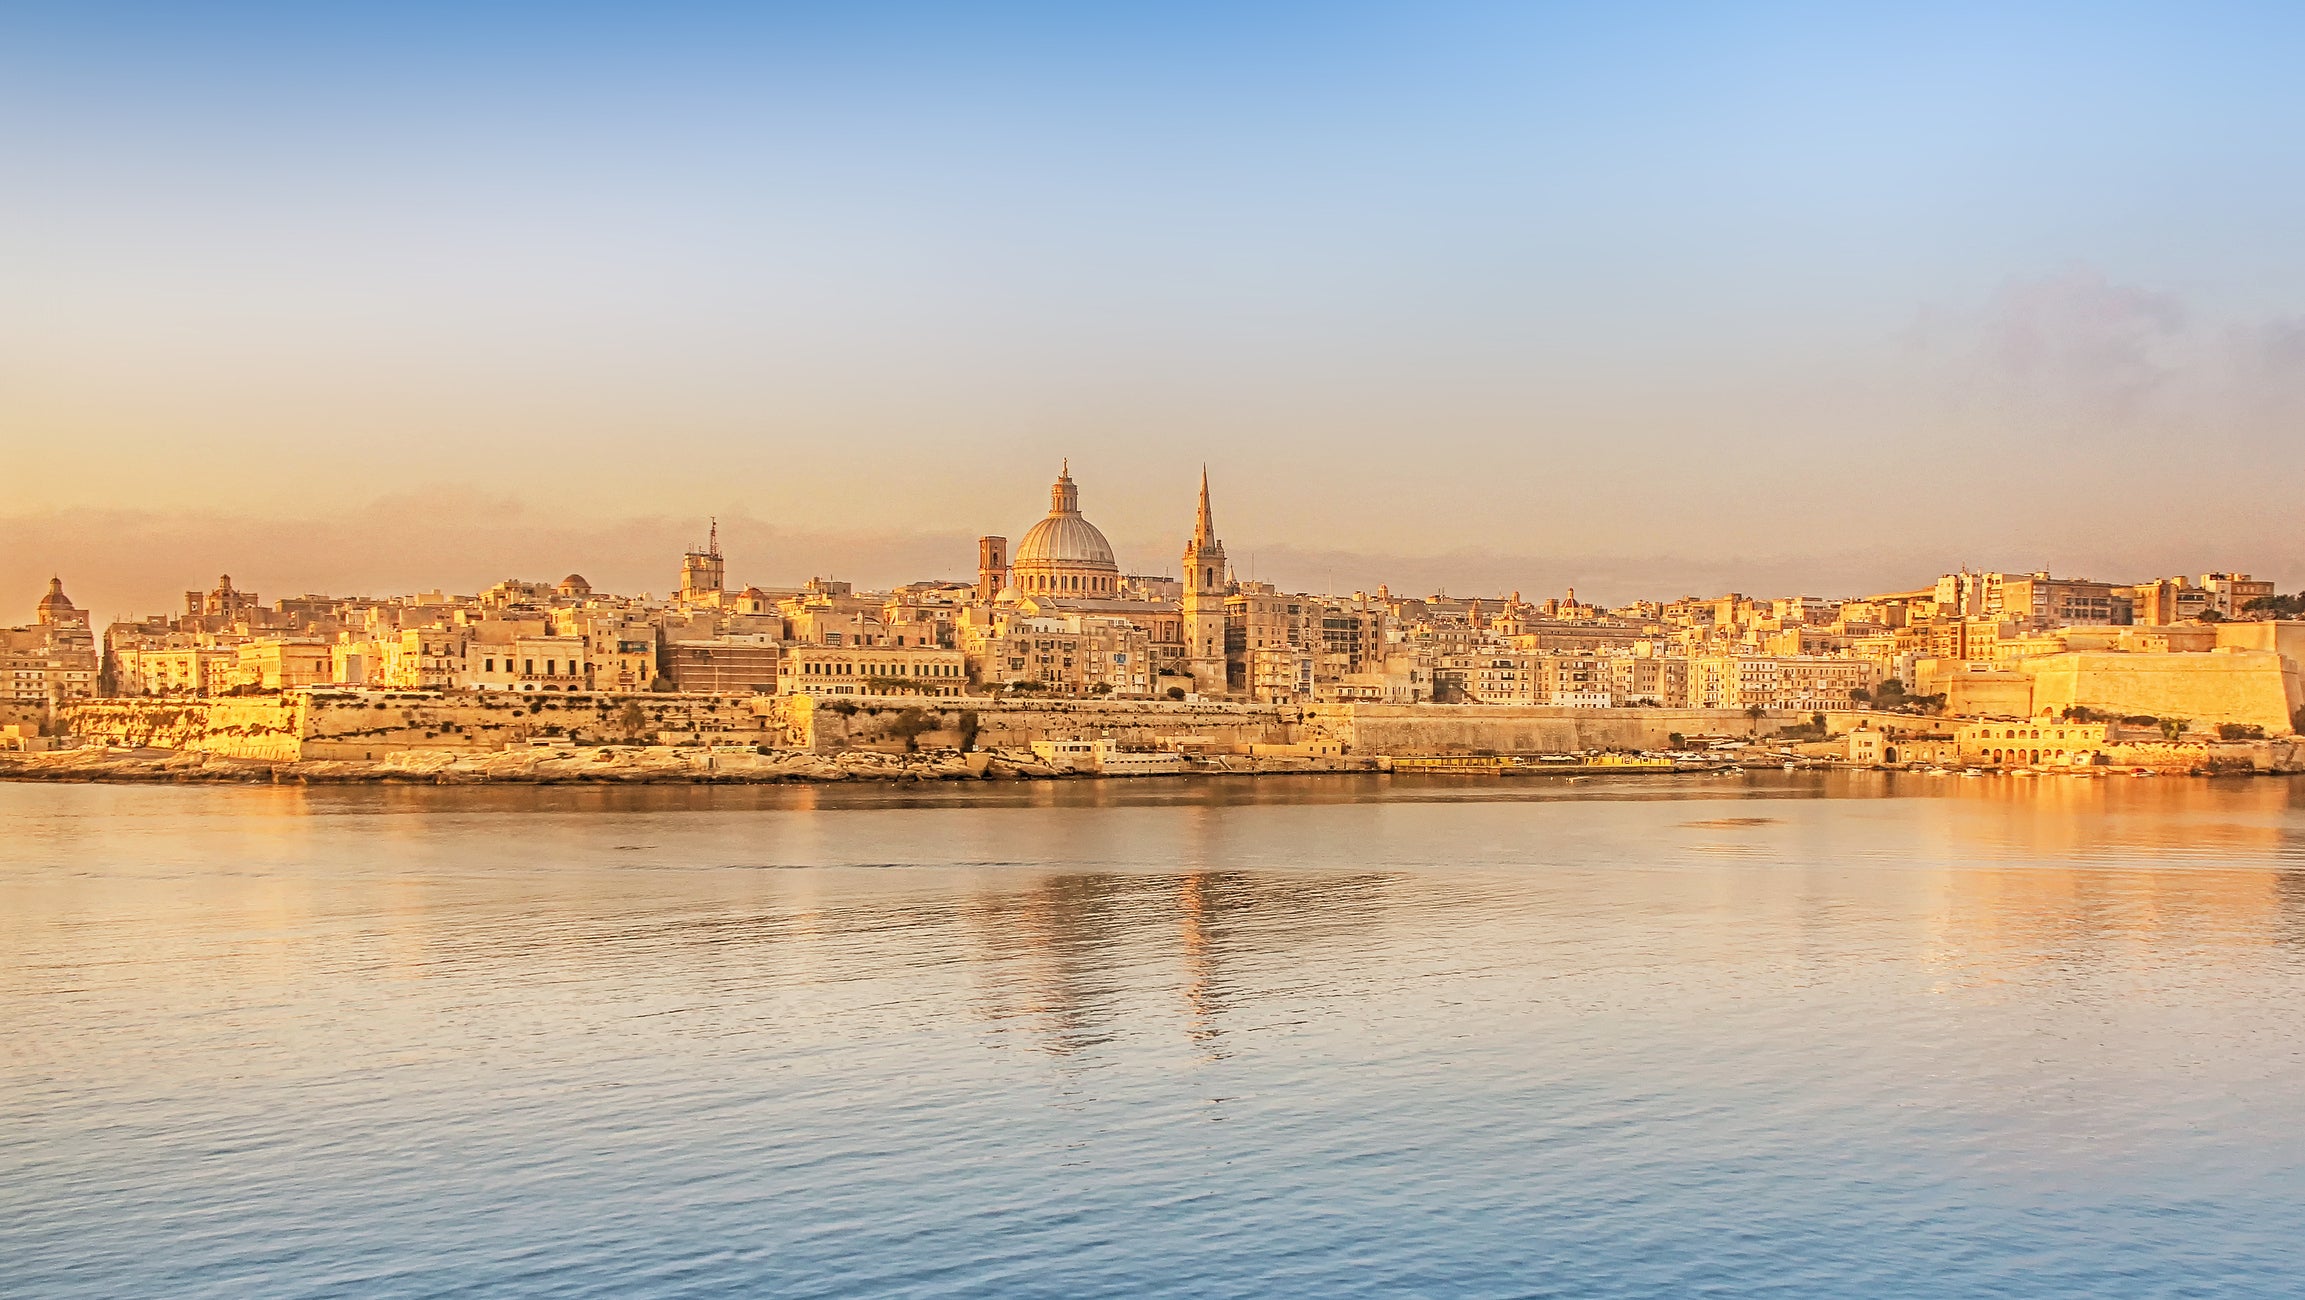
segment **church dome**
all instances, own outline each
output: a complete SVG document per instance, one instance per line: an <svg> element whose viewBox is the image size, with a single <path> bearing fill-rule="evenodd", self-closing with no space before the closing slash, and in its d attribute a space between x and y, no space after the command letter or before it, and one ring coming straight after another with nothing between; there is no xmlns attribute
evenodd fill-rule
<svg viewBox="0 0 2305 1300"><path fill-rule="evenodd" d="M1100 530L1078 514L1050 516L1035 524L1019 543L1014 562L1019 565L1075 565L1117 568L1110 546Z"/></svg>
<svg viewBox="0 0 2305 1300"><path fill-rule="evenodd" d="M64 593L60 578L52 577L49 592L38 602L37 610L41 612L62 611L73 611L76 607Z"/></svg>
<svg viewBox="0 0 2305 1300"><path fill-rule="evenodd" d="M1049 515L1034 525L1023 537L1014 553L1013 564L1020 568L1090 568L1118 572L1111 547L1102 532L1079 513L1077 489L1067 467L1052 488L1052 507Z"/></svg>

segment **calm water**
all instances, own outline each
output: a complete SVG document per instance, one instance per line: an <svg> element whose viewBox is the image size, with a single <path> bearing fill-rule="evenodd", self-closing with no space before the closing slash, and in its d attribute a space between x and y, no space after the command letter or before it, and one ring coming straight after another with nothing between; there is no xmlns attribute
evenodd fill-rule
<svg viewBox="0 0 2305 1300"><path fill-rule="evenodd" d="M1392 781L1076 784L902 794L880 789L216 789L0 786L0 1293L50 1295L2274 1296L2305 1291L2305 783L1777 777L1560 786Z"/></svg>

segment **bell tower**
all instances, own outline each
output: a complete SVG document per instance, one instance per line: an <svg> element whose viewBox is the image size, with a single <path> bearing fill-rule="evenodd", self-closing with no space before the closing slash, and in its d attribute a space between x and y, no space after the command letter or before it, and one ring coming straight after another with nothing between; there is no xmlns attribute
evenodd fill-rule
<svg viewBox="0 0 2305 1300"><path fill-rule="evenodd" d="M1222 544L1215 533L1206 470L1203 466L1195 531L1182 556L1183 592L1181 605L1182 631L1185 642L1185 667L1194 680L1196 693L1221 697L1227 690L1226 614L1225 601L1230 584L1228 564Z"/></svg>
<svg viewBox="0 0 2305 1300"><path fill-rule="evenodd" d="M711 522L708 542L702 548L692 547L684 557L678 598L684 602L715 603L724 588L724 562L717 538L717 519Z"/></svg>
<svg viewBox="0 0 2305 1300"><path fill-rule="evenodd" d="M1007 538L1000 536L984 536L979 539L979 563L976 599L985 604L991 604L1010 583Z"/></svg>

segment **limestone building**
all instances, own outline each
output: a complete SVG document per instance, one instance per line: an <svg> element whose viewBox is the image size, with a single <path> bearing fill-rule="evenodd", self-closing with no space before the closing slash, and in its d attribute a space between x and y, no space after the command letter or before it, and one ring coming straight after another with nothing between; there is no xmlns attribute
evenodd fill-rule
<svg viewBox="0 0 2305 1300"><path fill-rule="evenodd" d="M208 592L189 590L185 592L184 630L220 631L258 618L262 609L257 593L236 590L228 573L220 577L216 588Z"/></svg>
<svg viewBox="0 0 2305 1300"><path fill-rule="evenodd" d="M933 647L787 646L781 654L774 693L822 696L928 696L951 697L963 694L967 683L967 668L961 651Z"/></svg>
<svg viewBox="0 0 2305 1300"><path fill-rule="evenodd" d="M707 543L702 547L692 547L683 559L678 598L683 604L717 604L721 602L725 584L724 560L717 540L717 519L710 523Z"/></svg>
<svg viewBox="0 0 2305 1300"><path fill-rule="evenodd" d="M64 593L60 579L52 578L49 590L38 603L34 625L0 631L0 703L49 706L97 694L99 665L87 612L79 610Z"/></svg>

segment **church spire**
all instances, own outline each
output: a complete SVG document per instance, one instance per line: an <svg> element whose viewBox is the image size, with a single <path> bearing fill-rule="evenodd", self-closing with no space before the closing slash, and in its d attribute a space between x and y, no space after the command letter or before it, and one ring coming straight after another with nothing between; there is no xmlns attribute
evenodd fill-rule
<svg viewBox="0 0 2305 1300"><path fill-rule="evenodd" d="M1194 538L1195 544L1205 546L1214 538L1213 516L1210 503L1207 469L1205 463L1202 468L1197 518Z"/></svg>

